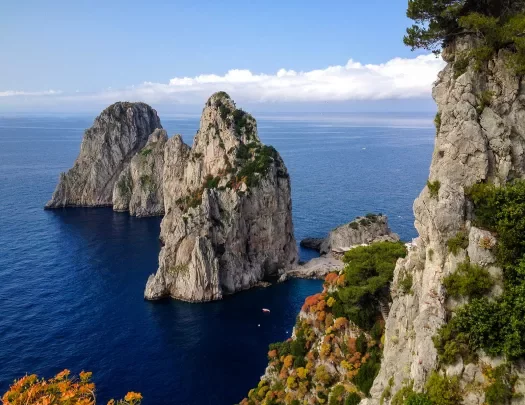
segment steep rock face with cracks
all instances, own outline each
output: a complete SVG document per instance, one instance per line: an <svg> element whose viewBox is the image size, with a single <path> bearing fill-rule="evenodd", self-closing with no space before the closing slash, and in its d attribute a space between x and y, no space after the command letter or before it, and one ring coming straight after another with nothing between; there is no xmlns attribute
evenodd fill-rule
<svg viewBox="0 0 525 405"><path fill-rule="evenodd" d="M137 103L117 102L107 108L96 118L92 127L86 130L82 142L80 152L72 168L68 172L60 174L60 179L51 199L46 205L47 209L75 206L90 207L113 205L113 192L114 186L121 173L128 168L131 160L146 144L150 135L156 128L162 128L159 117L154 109L143 103Z"/></svg>
<svg viewBox="0 0 525 405"><path fill-rule="evenodd" d="M131 215L140 217L145 216L159 216L164 214L163 176L164 172L164 150L168 137L166 131L162 129L156 129L149 137L146 144L131 160L130 164L121 173L113 189L113 209L117 211L128 211Z"/></svg>
<svg viewBox="0 0 525 405"><path fill-rule="evenodd" d="M198 132L190 149L178 135L166 142L164 157L163 188L165 214L161 227L161 239L164 244L160 254L158 271L148 279L145 291L146 299L156 299L166 296L193 302L222 299L223 295L251 287L264 278L294 265L297 260L297 250L292 225L290 181L284 162L274 148L262 144L257 134L256 120L250 115L239 109L226 93L220 92L211 96L203 111Z"/></svg>
<svg viewBox="0 0 525 405"><path fill-rule="evenodd" d="M371 391L372 397L363 404L390 404L395 393L410 385L416 391L423 391L433 371L458 380L463 404L476 405L485 403L485 388L493 383L489 372L503 362L503 358L492 358L478 352L478 361L459 358L455 364L445 365L441 363L433 340L460 305L447 295L443 280L449 275L455 273L460 265L465 262L485 268L497 279L501 279L502 272L491 250L497 243L497 235L473 225L473 205L468 196L468 189L478 183L490 183L502 188L513 180L525 178L525 90L522 80L507 67L504 50L497 53L480 72L472 62L466 68L464 57L476 44L472 39L464 38L453 43L444 51L443 56L448 63L434 85L433 96L438 106L438 113L436 117L437 134L428 183L414 203L415 223L419 236L409 255L398 263L394 276L394 285L407 276L413 280L410 295L394 289L392 296L393 301L386 324L384 356L379 374ZM518 363L513 363L513 371L519 378L514 388L519 392L525 392L524 368ZM513 403L524 403L517 399ZM386 391L393 396L385 396Z"/></svg>

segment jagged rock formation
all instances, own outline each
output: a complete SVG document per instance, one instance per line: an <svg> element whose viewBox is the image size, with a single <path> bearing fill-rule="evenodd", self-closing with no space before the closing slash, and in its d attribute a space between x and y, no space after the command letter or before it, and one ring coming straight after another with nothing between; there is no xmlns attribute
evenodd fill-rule
<svg viewBox="0 0 525 405"><path fill-rule="evenodd" d="M304 238L300 243L303 247L319 251L323 255L331 253L332 251L341 252L347 250L353 246L382 241L390 241L395 242L399 241L399 236L391 231L388 224L388 220L387 216L380 214L368 214L363 217L357 217L349 223L339 226L331 231L326 238Z"/></svg>
<svg viewBox="0 0 525 405"><path fill-rule="evenodd" d="M385 349L381 369L372 389L372 397L364 404L390 404L391 397L384 398L385 391L395 393L408 381L413 381L415 390L421 390L433 370L440 368L432 338L445 321L447 308L451 303L446 298L443 282L444 277L454 272L458 264L468 257L471 263L492 267L491 274L502 271L493 265L494 259L490 251L479 243L480 238L487 237L495 244L495 237L471 225L472 208L465 196L465 189L482 180L502 185L514 178L523 178L525 170L525 90L520 79L510 71L506 65L503 51L493 58L482 71L475 71L473 63L464 71L458 69L460 59L474 44L468 39L461 39L444 50L443 57L448 63L435 84L433 94L438 106L437 125L438 129L430 172L429 184L414 203L415 224L420 236L408 257L398 262L394 277L394 286L408 274L413 278L412 293L408 294L393 289L393 300L386 326ZM479 363L465 365L461 362L446 369L448 375L459 375L465 404L482 404L484 400L483 384L487 384L482 368L482 361L492 366L501 360L482 357ZM468 247L454 256L447 248L447 241L461 231L468 235ZM517 384L518 391L524 391L523 380Z"/></svg>
<svg viewBox="0 0 525 405"><path fill-rule="evenodd" d="M71 206L111 206L113 202L113 188L121 172L125 170L133 156L144 147L150 134L157 128L162 128L160 121L155 110L143 103L137 103L117 102L104 110L95 120L93 126L85 131L80 153L71 169L66 173L62 173L58 184L51 199L46 205L47 209Z"/></svg>
<svg viewBox="0 0 525 405"><path fill-rule="evenodd" d="M320 246L320 254L327 254L333 251L341 251L348 250L348 248L356 245L367 244L380 241L390 241L395 242L399 241L399 236L391 231L388 224L388 220L387 216L381 214L377 215L369 213L366 217L356 217L352 222L342 225L332 230Z"/></svg>
<svg viewBox="0 0 525 405"><path fill-rule="evenodd" d="M207 102L202 114L199 130L190 149L179 136L170 139L165 146L163 187L165 215L161 227L161 239L164 244L160 254L158 271L148 279L145 291L146 299L157 299L168 295L185 301L204 301L221 299L223 295L251 287L268 275L294 265L297 259L297 248L295 243L291 213L290 181L285 165L275 149L263 145L258 138L255 118L238 109L226 93L221 92L213 95Z"/></svg>
<svg viewBox="0 0 525 405"><path fill-rule="evenodd" d="M113 208L117 211L129 211L131 215L138 216L155 216L164 214L163 180L164 168L164 150L168 137L166 131L162 129L156 129L149 137L145 146L132 158L130 163L121 173L113 189Z"/></svg>

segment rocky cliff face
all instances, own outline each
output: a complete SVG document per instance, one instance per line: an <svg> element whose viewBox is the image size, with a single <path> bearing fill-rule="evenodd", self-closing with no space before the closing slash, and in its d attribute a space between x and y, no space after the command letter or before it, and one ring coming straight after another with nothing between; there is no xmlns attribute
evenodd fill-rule
<svg viewBox="0 0 525 405"><path fill-rule="evenodd" d="M121 173L126 170L132 158L145 146L149 136L156 128L162 128L160 121L155 110L143 103L134 103L118 102L105 109L96 119L92 127L86 130L81 146L81 151L72 168L66 173L61 173L59 182L51 199L46 205L47 209L71 206L109 206L113 204L113 196L114 186Z"/></svg>
<svg viewBox="0 0 525 405"><path fill-rule="evenodd" d="M138 216L155 216L164 214L164 195L163 190L164 158L165 146L168 139L166 131L162 129L156 129L149 137L145 146L132 158L130 163L121 173L113 189L113 208L117 211L129 211L131 215Z"/></svg>
<svg viewBox="0 0 525 405"><path fill-rule="evenodd" d="M479 221L473 201L465 196L476 183L489 183L505 187L511 180L525 178L525 89L522 80L509 70L503 50L479 71L473 61L465 61L465 55L475 45L466 38L444 50L443 56L449 65L440 73L433 92L439 111L436 118L437 134L428 183L414 203L415 224L420 236L410 245L407 256L397 260L390 286L391 306L379 305L386 322L379 346L383 356L366 359L356 354L370 351L379 338L370 340L355 353L354 337L361 331L356 330L346 338L339 327L347 322L339 319L338 300L342 300L343 306L354 302L360 278L352 276L359 254L349 261L343 272L328 275L323 294L308 298L298 320L293 338L268 353L270 364L257 387L251 390L242 404L265 403L275 399L284 403L315 403L376 405L439 404L481 405L486 404L525 404L525 365L523 360L490 356L475 347L470 339L481 336L493 343L496 332L489 325L511 330L511 345L521 349L523 340L519 327L502 324L497 319L507 311L514 315L522 313L521 303L523 298L520 284L516 301L501 299L520 282L504 275L496 260L494 247L504 245L493 232L474 226L473 221ZM472 302L468 296L455 297L445 290L444 281L447 276L458 273L465 264L482 270L490 275L482 280L494 282L482 298ZM456 317L476 327L461 326L476 334L460 338L455 330L444 347L440 360L433 340L445 324L449 325ZM458 315L466 308L475 308L487 301L492 312L473 312L481 320ZM315 310L317 323L308 328L301 322ZM518 315L513 322L519 325L523 316ZM322 362L327 355L331 357L328 365ZM513 216L506 225L513 229ZM373 261L367 261L363 266L368 269ZM324 319L324 332L318 325ZM359 312L346 311L351 317ZM521 234L513 237L521 243ZM373 274L369 285L376 283ZM373 379L368 387L367 376ZM308 349L301 352L297 346Z"/></svg>
<svg viewBox="0 0 525 405"><path fill-rule="evenodd" d="M213 95L207 102L202 114L199 130L190 149L178 135L166 143L164 157L163 189L165 214L161 227L161 239L164 244L160 254L158 271L148 279L145 291L145 298L154 299L169 296L188 301L204 301L220 299L223 295L251 287L266 276L291 266L297 261L297 250L294 237L291 210L290 180L285 165L276 150L262 144L258 138L255 118L238 109L228 95L222 92Z"/></svg>
<svg viewBox="0 0 525 405"><path fill-rule="evenodd" d="M466 70L460 68L460 59L473 44L467 40L463 40L447 48L442 55L448 63L435 84L433 94L438 106L437 134L431 166L429 183L414 203L415 223L420 236L408 257L399 261L395 271L394 285L409 274L414 280L410 294L394 289L393 300L386 326L385 349L381 369L372 389L372 397L365 404L390 403L392 397L383 395L386 391L394 393L409 381L413 381L415 390L421 390L432 371L440 369L432 338L446 319L447 308L455 307L446 296L443 284L444 277L454 272L458 264L468 258L471 263L489 267L492 274L501 274L489 249L479 239L488 238L495 244L494 236L471 225L472 207L465 197L465 189L478 182L484 181L502 185L515 178L523 178L525 169L525 91L522 80L509 71L502 53L493 58L484 70L476 72L472 62ZM450 375L458 375L460 379L464 404L482 404L484 400L483 385L488 383L482 369L484 363L495 366L501 360L481 356L483 361L473 364L458 363L441 370ZM452 254L446 243L460 232L468 235L468 241L457 254ZM517 387L523 391L522 381Z"/></svg>

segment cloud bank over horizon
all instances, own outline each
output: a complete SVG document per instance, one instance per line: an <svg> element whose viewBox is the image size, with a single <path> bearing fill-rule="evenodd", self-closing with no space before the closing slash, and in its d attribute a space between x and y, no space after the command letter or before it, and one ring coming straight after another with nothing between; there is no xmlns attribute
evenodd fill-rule
<svg viewBox="0 0 525 405"><path fill-rule="evenodd" d="M33 107L111 104L119 100L142 101L152 104L168 103L200 105L213 93L220 90L228 92L236 101L252 103L299 103L398 100L429 98L432 86L445 62L431 54L410 58L395 58L383 64L362 64L351 59L344 65L331 66L306 72L282 69L274 74L255 74L248 70L232 69L223 75L211 74L204 74L193 77L174 77L167 83L148 82L120 89L108 89L90 93L78 91L70 93L59 90L33 91L0 90L0 108L8 106Z"/></svg>

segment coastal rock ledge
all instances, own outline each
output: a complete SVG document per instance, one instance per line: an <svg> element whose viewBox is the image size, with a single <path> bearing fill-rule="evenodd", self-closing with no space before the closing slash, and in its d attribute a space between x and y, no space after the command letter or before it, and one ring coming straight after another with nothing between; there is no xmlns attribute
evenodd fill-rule
<svg viewBox="0 0 525 405"><path fill-rule="evenodd" d="M291 278L320 279L324 279L329 272L340 271L344 266L343 257L345 252L361 245L368 245L372 243L385 241L396 242L400 240L399 235L391 231L388 222L388 216L381 214L372 214L370 213L365 216L356 218L350 222L339 226L331 231L326 238L306 238L300 241L300 245L305 248L319 251L322 256L312 259L306 263L300 264L282 274L278 281L283 282Z"/></svg>
<svg viewBox="0 0 525 405"><path fill-rule="evenodd" d="M384 241L396 242L400 240L399 235L391 231L388 222L388 216L381 214L374 214L370 213L365 216L356 218L350 222L339 226L331 231L326 238L306 238L300 241L300 245L305 248L319 251L321 255L341 254L348 250L354 246Z"/></svg>
<svg viewBox="0 0 525 405"><path fill-rule="evenodd" d="M293 231L290 179L283 160L273 147L263 145L258 137L255 118L238 108L226 93L220 92L211 96L204 107L199 128L191 148L183 142L180 136L169 139L165 146L163 188L165 214L161 226L161 239L164 245L160 253L158 271L148 279L145 291L145 299L157 299L167 296L186 301L195 302L221 299L224 295L252 287L266 277L293 266L297 260L297 249Z"/></svg>

